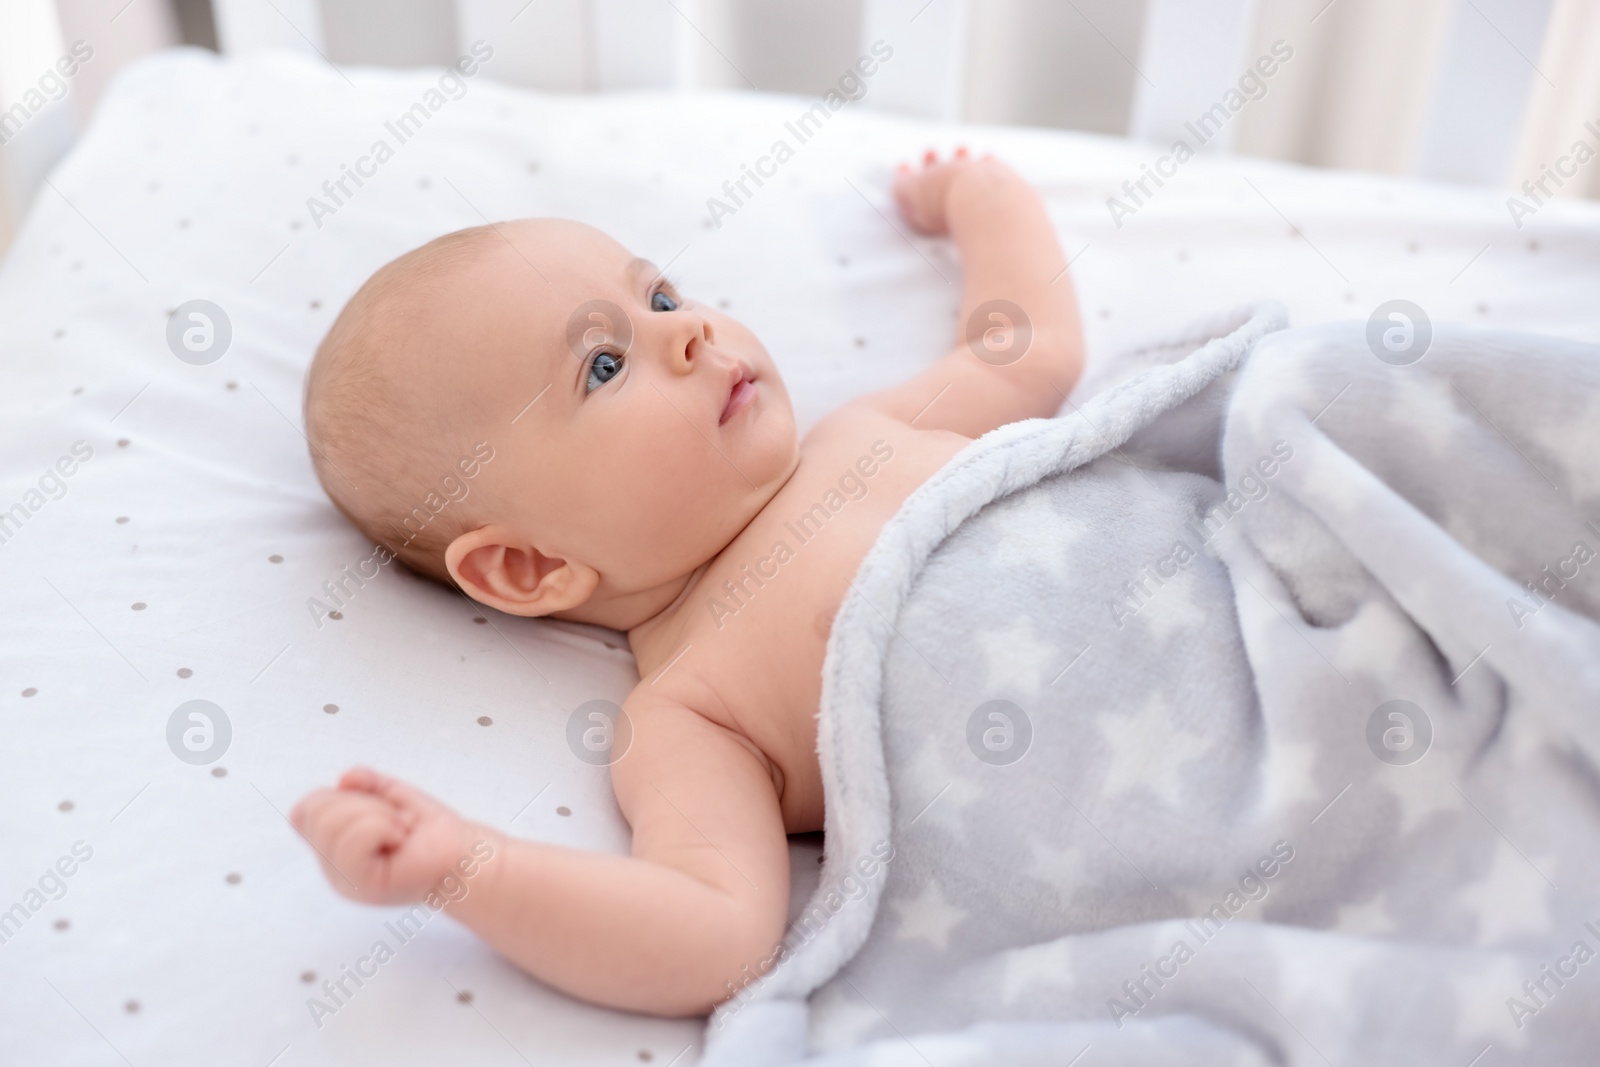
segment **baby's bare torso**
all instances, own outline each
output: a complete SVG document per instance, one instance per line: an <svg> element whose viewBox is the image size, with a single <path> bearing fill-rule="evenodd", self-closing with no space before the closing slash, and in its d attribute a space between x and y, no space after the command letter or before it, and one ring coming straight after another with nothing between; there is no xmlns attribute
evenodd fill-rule
<svg viewBox="0 0 1600 1067"><path fill-rule="evenodd" d="M916 428L859 403L842 408L823 419L803 438L798 469L763 511L704 570L682 599L653 626L630 634L642 679L629 704L671 700L732 731L759 751L772 768L787 833L815 831L823 828L823 786L815 747L823 662L830 629L857 569L883 527L910 494L970 442L970 438L945 430Z"/></svg>

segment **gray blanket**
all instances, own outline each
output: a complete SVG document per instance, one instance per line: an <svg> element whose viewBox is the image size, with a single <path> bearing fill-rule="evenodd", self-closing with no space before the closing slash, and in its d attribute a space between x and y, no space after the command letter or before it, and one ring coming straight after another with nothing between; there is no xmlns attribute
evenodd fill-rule
<svg viewBox="0 0 1600 1067"><path fill-rule="evenodd" d="M823 880L767 971L721 1008L709 1023L705 1064L1235 1064L1593 1064L1600 1032L1600 411L1600 348L1550 338L1441 325L1400 359L1360 322L1284 331L1281 311L1266 305L1197 328L1190 338L1140 354L1144 369L1052 419L1010 424L975 442L908 500L864 562L831 633L819 723L828 820Z"/></svg>

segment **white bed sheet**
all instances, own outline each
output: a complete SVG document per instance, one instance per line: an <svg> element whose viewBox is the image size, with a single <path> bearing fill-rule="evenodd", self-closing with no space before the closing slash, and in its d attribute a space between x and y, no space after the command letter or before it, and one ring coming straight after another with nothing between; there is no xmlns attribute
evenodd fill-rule
<svg viewBox="0 0 1600 1067"><path fill-rule="evenodd" d="M934 125L849 110L836 117L720 228L709 226L705 201L785 133L809 101L749 95L544 96L474 79L319 229L305 203L438 81L435 73L336 70L290 54L226 61L186 49L143 62L118 79L87 136L50 178L0 272L0 353L7 385L0 428L0 510L28 500L44 471L83 440L94 452L0 549L3 586L0 911L29 902L45 871L81 840L94 853L0 945L0 1044L9 1062L47 1064L472 1064L693 1062L700 1027L579 1005L523 976L445 918L434 921L319 1028L306 1003L321 981L366 953L395 912L352 905L334 896L283 815L301 794L360 761L411 779L469 815L529 837L621 852L628 840L603 771L575 760L564 743L567 712L592 697L620 700L637 678L624 641L606 630L500 617L389 566L319 629L306 602L371 550L322 496L298 431L300 383L309 354L346 298L377 265L437 234L490 219L553 214L594 222L757 330L786 374L803 426L845 398L901 379L938 356L952 336L960 273L947 245L899 233L885 188L893 162L931 144L966 142L1009 158L1045 190L1080 290L1093 365L1128 342L1260 295L1282 299L1297 323L1365 316L1382 301L1404 296L1433 315L1600 339L1600 212L1591 205L1550 205L1517 231L1499 194L1229 160L1194 160L1119 229L1104 201L1161 151L1088 135ZM233 325L230 351L209 367L180 363L164 341L168 309L199 297L223 306ZM166 722L178 704L199 697L225 708L235 736L218 764L190 767L167 750ZM815 845L795 847L800 899L815 876Z"/></svg>

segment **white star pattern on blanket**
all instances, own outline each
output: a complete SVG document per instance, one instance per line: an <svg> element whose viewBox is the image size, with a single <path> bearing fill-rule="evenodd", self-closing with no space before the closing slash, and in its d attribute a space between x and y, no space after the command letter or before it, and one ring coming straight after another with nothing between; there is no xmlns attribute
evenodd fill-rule
<svg viewBox="0 0 1600 1067"><path fill-rule="evenodd" d="M1023 994L1044 985L1059 987L1069 985L1075 977L1072 962L1072 948L1070 939L1062 939L1045 944L1016 949L1003 953L1000 962L1002 968L1001 995L1003 1002L1012 1003Z"/></svg>
<svg viewBox="0 0 1600 1067"><path fill-rule="evenodd" d="M1566 458L1570 462L1543 463L1540 468L1543 476L1570 485L1578 501L1590 502L1600 500L1600 463L1580 462L1578 458L1600 456L1600 396L1589 396L1580 409L1566 418L1555 417L1532 424L1530 431L1541 452L1548 456ZM1582 536L1592 549L1600 549L1592 536ZM1537 463L1541 457L1533 456L1531 461ZM1575 539L1582 535L1575 532Z"/></svg>
<svg viewBox="0 0 1600 1067"><path fill-rule="evenodd" d="M1271 740L1263 768L1262 809L1272 811L1288 811L1299 805L1316 803L1319 809L1333 800L1333 794L1325 796L1319 792L1314 772L1319 756L1319 746L1304 738L1275 737ZM1336 806L1327 815L1331 819L1337 812Z"/></svg>
<svg viewBox="0 0 1600 1067"><path fill-rule="evenodd" d="M1387 904L1385 893L1381 892L1358 904L1345 905L1339 908L1334 930L1355 936L1376 936L1394 931L1396 927L1393 914Z"/></svg>
<svg viewBox="0 0 1600 1067"><path fill-rule="evenodd" d="M1524 857L1503 840L1497 840L1490 868L1483 878L1460 891L1457 898L1477 918L1478 944L1492 945L1515 940L1518 934L1545 934L1552 925L1547 895L1551 887Z"/></svg>
<svg viewBox="0 0 1600 1067"><path fill-rule="evenodd" d="M1115 797L1143 789L1150 791L1170 806L1176 807L1182 800L1181 770L1186 764L1204 757L1212 742L1205 736L1175 728L1169 705L1160 694L1151 694L1135 714L1104 715L1098 725L1107 747L1106 772L1100 786L1101 795Z"/></svg>
<svg viewBox="0 0 1600 1067"><path fill-rule="evenodd" d="M1430 765L1428 755L1416 764L1386 769L1380 779L1393 793L1399 803L1400 813L1399 832L1403 837L1422 827L1437 813L1466 811L1466 805L1446 777L1441 754Z"/></svg>
<svg viewBox="0 0 1600 1067"><path fill-rule="evenodd" d="M922 940L941 951L948 950L951 930L966 917L966 913L963 909L947 904L937 881L930 879L915 899L890 901L890 905L897 914L899 921L895 934L896 940Z"/></svg>
<svg viewBox="0 0 1600 1067"><path fill-rule="evenodd" d="M1455 1031L1457 1036L1472 1043L1489 1042L1500 1048L1519 1049L1527 1042L1528 1030L1518 1028L1505 1002L1509 997L1522 995L1522 983L1530 977L1514 956L1496 955L1473 966L1448 973L1445 980L1456 1001Z"/></svg>
<svg viewBox="0 0 1600 1067"><path fill-rule="evenodd" d="M985 692L997 697L1009 696L1026 698L1036 695L1043 684L1049 681L1047 673L1055 663L1065 662L1062 647L1041 637L1031 618L1021 617L1003 630L977 633L974 637L986 663Z"/></svg>
<svg viewBox="0 0 1600 1067"><path fill-rule="evenodd" d="M1021 521L1007 523L1001 536L994 544L992 561L998 573L1013 573L1025 567L1037 568L1057 581L1068 577L1076 543L1093 536L1093 532L1076 518L1058 515L1049 501L1033 496L1022 496L1006 502L1004 506L1023 509L1049 509L1048 522L1056 536L1046 540L1025 535L1027 530L1036 527L1040 516L1031 516Z"/></svg>

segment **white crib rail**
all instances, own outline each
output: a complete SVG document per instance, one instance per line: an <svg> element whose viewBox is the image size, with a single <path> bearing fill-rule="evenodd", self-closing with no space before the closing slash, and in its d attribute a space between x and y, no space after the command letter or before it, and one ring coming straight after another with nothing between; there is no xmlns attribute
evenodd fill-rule
<svg viewBox="0 0 1600 1067"><path fill-rule="evenodd" d="M1592 47L1600 0L987 0L645 0L219 0L214 0L222 45L227 51L286 46L318 51L332 62L443 62L473 40L490 40L498 51L491 76L547 90L574 91L677 86L820 91L879 39L894 47L896 59L874 78L864 106L945 119L1068 126L1169 143L1280 40L1294 53L1255 99L1204 148L1479 184L1518 184L1582 133L1582 120L1600 115L1600 51ZM1600 180L1584 174L1561 190L1566 195L1594 190Z"/></svg>
<svg viewBox="0 0 1600 1067"><path fill-rule="evenodd" d="M1522 189L1531 180L1547 195L1600 195L1600 164L1575 169L1571 152L1578 139L1599 150L1600 99L1600 0L804 0L211 0L218 42L229 54L270 47L300 49L335 64L424 65L449 63L476 40L492 42L496 55L487 75L544 90L569 92L651 88L755 88L818 94L882 40L895 56L876 73L861 106L949 120L1064 126L1171 143L1281 40L1294 58L1277 64L1263 94L1238 111L1203 147L1280 159ZM29 119L27 130L0 139L0 239L72 136L72 112L81 124L100 87L123 61L177 40L170 0L5 0L0 6L0 134L6 133L5 114ZM71 86L72 105L15 111L32 80L79 37L91 42L97 58Z"/></svg>

